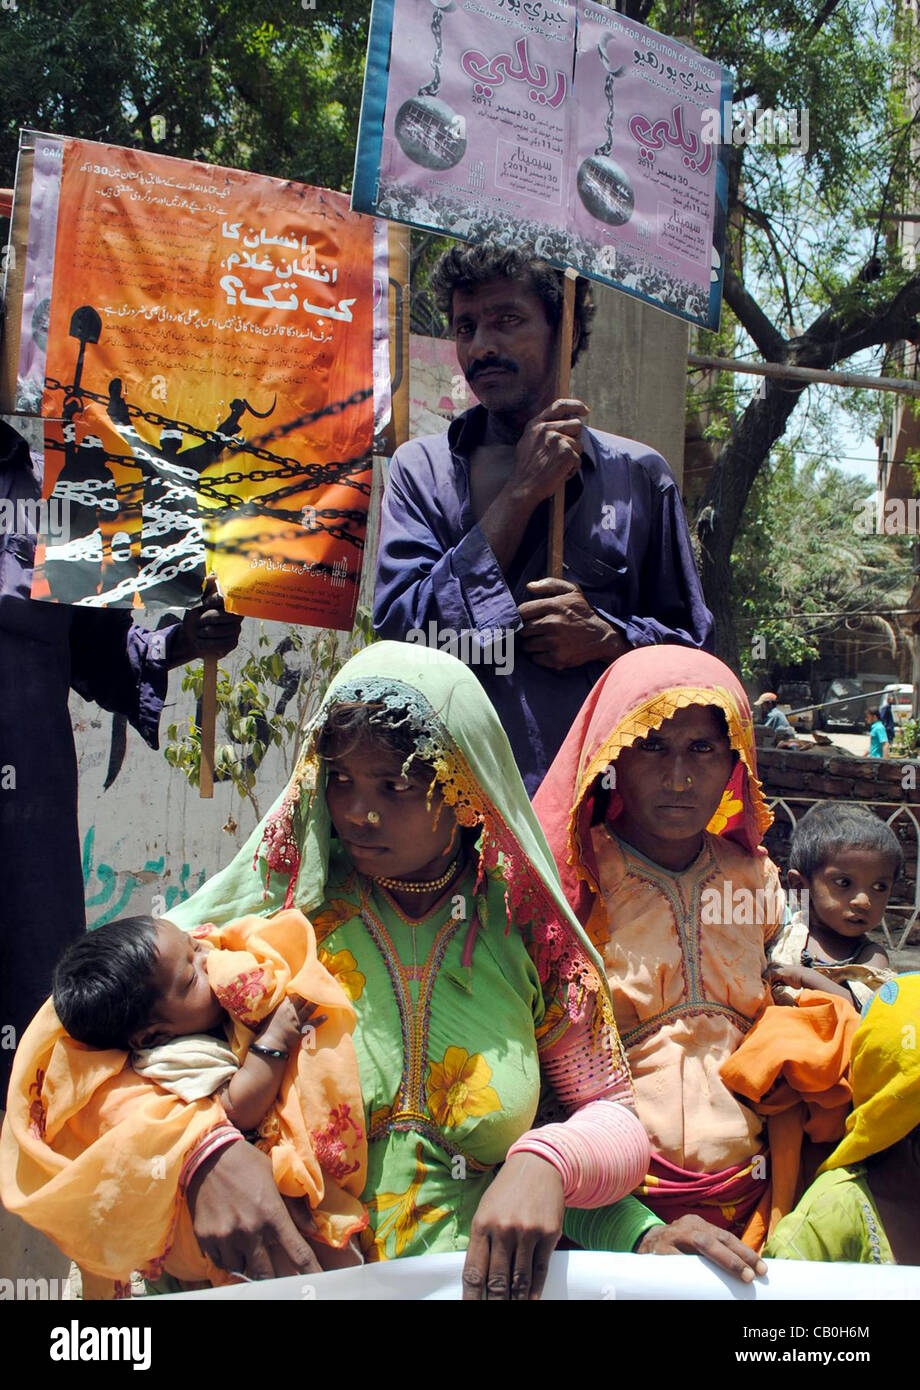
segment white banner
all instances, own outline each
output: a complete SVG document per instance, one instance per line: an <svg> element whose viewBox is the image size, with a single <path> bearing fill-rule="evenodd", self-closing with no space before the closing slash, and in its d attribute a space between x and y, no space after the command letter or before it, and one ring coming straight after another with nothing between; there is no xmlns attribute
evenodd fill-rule
<svg viewBox="0 0 920 1390"><path fill-rule="evenodd" d="M750 1303L781 1300L885 1301L920 1298L920 1267L767 1260L768 1274L747 1285L697 1256L662 1256L584 1252L557 1252L552 1258L543 1298L560 1301L736 1300ZM175 1299L316 1300L348 1301L459 1300L464 1259L463 1253L408 1258L314 1276L299 1276L240 1284L193 1293L167 1296Z"/></svg>

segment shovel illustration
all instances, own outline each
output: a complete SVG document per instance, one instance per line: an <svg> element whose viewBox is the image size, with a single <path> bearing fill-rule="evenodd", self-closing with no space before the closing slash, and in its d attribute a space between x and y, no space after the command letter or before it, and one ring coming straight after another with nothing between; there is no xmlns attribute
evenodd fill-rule
<svg viewBox="0 0 920 1390"><path fill-rule="evenodd" d="M72 316L68 335L77 339L80 345L73 383L65 398L62 414L66 420L71 420L78 410L83 410L83 401L80 389L86 343L96 344L100 339L102 325L100 315L92 306L85 305L77 309Z"/></svg>

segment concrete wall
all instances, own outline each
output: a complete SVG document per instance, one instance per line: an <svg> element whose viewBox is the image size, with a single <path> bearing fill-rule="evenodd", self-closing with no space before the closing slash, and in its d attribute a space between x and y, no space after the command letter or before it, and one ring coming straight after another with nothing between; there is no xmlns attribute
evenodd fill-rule
<svg viewBox="0 0 920 1390"><path fill-rule="evenodd" d="M573 393L592 407L591 426L645 442L664 455L680 486L682 482L685 427L686 363L689 330L687 323L625 294L594 283L591 288L597 308L588 349L572 372Z"/></svg>

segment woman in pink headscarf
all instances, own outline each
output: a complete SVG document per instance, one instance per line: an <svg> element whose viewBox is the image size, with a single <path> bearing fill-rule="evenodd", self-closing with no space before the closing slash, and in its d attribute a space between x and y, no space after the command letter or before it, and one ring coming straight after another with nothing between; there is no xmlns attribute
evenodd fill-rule
<svg viewBox="0 0 920 1390"><path fill-rule="evenodd" d="M781 927L784 903L777 873L759 842L771 821L757 778L751 714L743 688L729 669L711 655L675 645L632 650L612 665L592 690L533 803L554 854L568 900L605 962L617 1023L633 1074L638 1112L652 1139L653 1162L639 1195L665 1222L696 1216L758 1248L764 1237L770 1177L762 1118L726 1087L719 1073L771 996L764 979L766 946Z"/></svg>

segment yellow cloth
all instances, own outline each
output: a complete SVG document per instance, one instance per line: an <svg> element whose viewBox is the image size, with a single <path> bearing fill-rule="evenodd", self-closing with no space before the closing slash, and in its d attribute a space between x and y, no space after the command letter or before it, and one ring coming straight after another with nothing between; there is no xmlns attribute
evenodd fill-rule
<svg viewBox="0 0 920 1390"><path fill-rule="evenodd" d="M92 1277L93 1294L126 1292L133 1269L155 1276L164 1270L183 1280L225 1283L230 1279L200 1254L179 1180L186 1160L207 1133L227 1122L222 1106L214 1099L186 1102L134 1073L123 1050L93 1050L67 1037L49 999L27 1028L14 1059L0 1149L0 1195L5 1206L48 1236ZM251 1017L264 1017L288 991L318 1003L328 1020L317 1028L313 1048L304 1045L292 1057L278 1099L263 1123L260 1145L269 1151L277 1184L284 1194L309 1198L319 1237L338 1246L366 1224L366 1212L358 1199L366 1179L366 1149L358 1072L351 1035L355 1012L341 988L319 962L312 925L293 909L269 919L253 918L198 932L216 945L231 948L211 955L218 991L245 993ZM238 1021L234 1026L234 1051L243 1056L253 1035ZM260 991L241 987L233 968L259 972Z"/></svg>
<svg viewBox="0 0 920 1390"><path fill-rule="evenodd" d="M920 973L910 972L884 984L869 1005L852 1041L851 1076L854 1108L846 1123L846 1135L818 1172L855 1164L898 1143L920 1124Z"/></svg>

